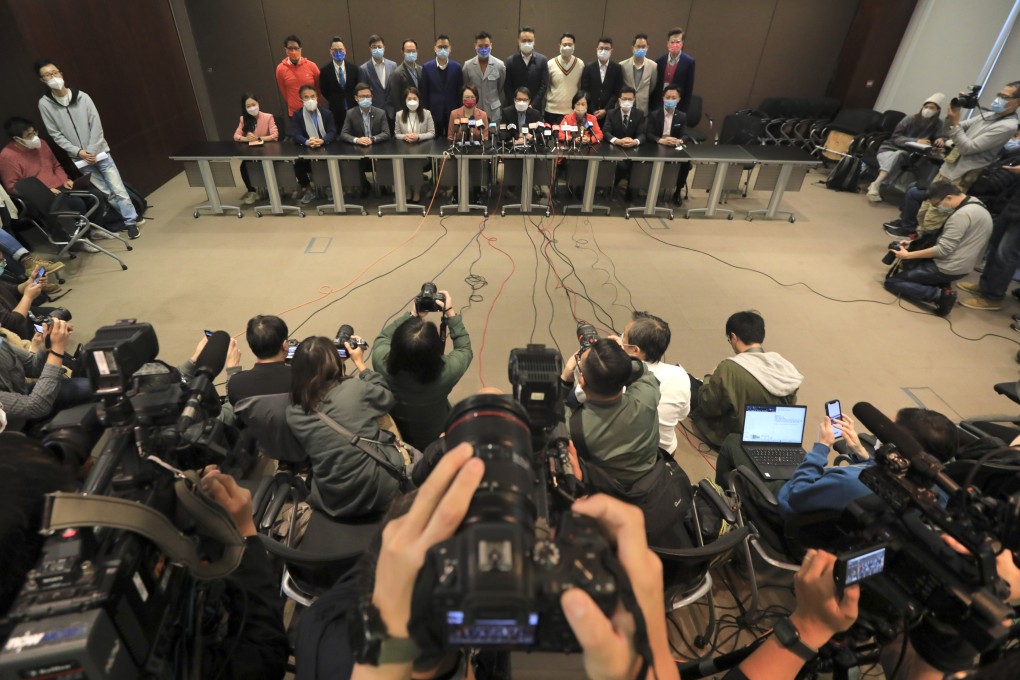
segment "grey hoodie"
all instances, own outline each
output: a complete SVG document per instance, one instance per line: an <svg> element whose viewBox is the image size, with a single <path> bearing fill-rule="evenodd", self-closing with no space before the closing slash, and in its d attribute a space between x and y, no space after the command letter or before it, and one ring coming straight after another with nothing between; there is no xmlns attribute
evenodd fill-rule
<svg viewBox="0 0 1020 680"><path fill-rule="evenodd" d="M728 358L746 370L770 393L778 397L787 396L797 391L803 381L803 377L790 362L776 352L744 352Z"/></svg>
<svg viewBox="0 0 1020 680"><path fill-rule="evenodd" d="M66 107L56 100L52 91L47 91L39 100L39 110L46 129L55 142L75 160L79 158L79 152L83 149L93 154L109 151L109 146L105 138L100 118L94 102L86 93L70 87L71 99Z"/></svg>

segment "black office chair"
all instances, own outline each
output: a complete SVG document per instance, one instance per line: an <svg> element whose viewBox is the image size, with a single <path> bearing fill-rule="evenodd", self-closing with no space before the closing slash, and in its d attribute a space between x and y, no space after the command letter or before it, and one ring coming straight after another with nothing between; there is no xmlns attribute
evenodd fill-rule
<svg viewBox="0 0 1020 680"><path fill-rule="evenodd" d="M714 126L714 122L712 118L703 112L703 101L701 96L694 95L690 97L690 102L687 113L687 134L691 141L695 143L704 143L708 138L712 131ZM708 135L700 130L696 129L703 118L707 120L709 131Z"/></svg>
<svg viewBox="0 0 1020 680"><path fill-rule="evenodd" d="M959 423L959 429L976 437L994 437L1007 444L1020 435L1020 417L1014 416L1006 416L990 415L976 417L963 420ZM1020 384L1016 382L1005 382L994 385L994 391L998 394L1005 396L1015 403L1020 405Z"/></svg>
<svg viewBox="0 0 1020 680"><path fill-rule="evenodd" d="M56 196L38 178L30 177L17 181L14 186L15 193L23 199L28 213L28 218L49 243L61 247L55 259L60 261L66 254L71 260L77 257L71 250L78 243L85 244L114 259L120 264L123 271L128 269L126 263L119 257L90 239L89 235L95 231L122 242L128 251L133 250L132 246L120 236L92 222L91 217L100 206L99 198L86 191L71 191L67 194L79 199L86 205L85 212L69 210L54 210ZM54 233L67 235L67 240L54 237Z"/></svg>
<svg viewBox="0 0 1020 680"><path fill-rule="evenodd" d="M757 145L765 131L765 125L761 118L752 114L733 114L725 117L719 134L715 143L722 145ZM754 167L753 162L740 167L743 174L743 187L741 191L742 197L746 197L749 189L749 180Z"/></svg>

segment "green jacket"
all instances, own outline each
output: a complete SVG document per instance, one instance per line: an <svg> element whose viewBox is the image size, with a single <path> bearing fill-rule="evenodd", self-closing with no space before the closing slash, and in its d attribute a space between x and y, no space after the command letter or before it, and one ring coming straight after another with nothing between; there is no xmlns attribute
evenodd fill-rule
<svg viewBox="0 0 1020 680"><path fill-rule="evenodd" d="M292 432L310 457L313 480L309 498L310 505L336 519L362 516L384 510L399 491L398 483L394 476L365 452L345 440L318 417L315 412L306 413L302 406L293 404L288 407L286 417ZM377 440L380 436L378 418L388 412L395 401L382 376L373 371L362 371L357 376L344 380L330 390L319 405L320 410L345 428L362 437ZM386 453L391 463L402 467L403 461L394 449Z"/></svg>
<svg viewBox="0 0 1020 680"><path fill-rule="evenodd" d="M459 314L447 319L449 335L453 344L453 350L444 357L444 366L438 378L431 383L422 383L409 374L389 375L386 366L390 352L392 337L398 327L412 317L402 315L384 328L374 342L371 359L374 370L384 375L397 402L390 412L399 429L402 439L416 448L423 450L441 435L452 407L448 399L450 393L467 370L473 357L469 335Z"/></svg>
<svg viewBox="0 0 1020 680"><path fill-rule="evenodd" d="M744 413L746 404L792 405L797 403L797 391L803 378L790 363L774 352L751 354L746 358L762 361L761 371L758 378L732 358L721 361L712 375L706 377L698 392L696 409L691 417L700 432L710 444L718 448L729 434L742 434Z"/></svg>
<svg viewBox="0 0 1020 680"><path fill-rule="evenodd" d="M582 429L589 454L588 462L597 465L608 473L626 489L636 482L652 469L657 458L659 437L658 428L658 404L660 393L657 379L646 369L641 377L629 386L618 401L608 404L599 404L588 401L581 407Z"/></svg>

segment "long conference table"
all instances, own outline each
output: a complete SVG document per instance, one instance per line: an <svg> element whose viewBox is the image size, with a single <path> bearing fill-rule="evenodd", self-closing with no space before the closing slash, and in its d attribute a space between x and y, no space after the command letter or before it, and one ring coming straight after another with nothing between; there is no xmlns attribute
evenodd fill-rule
<svg viewBox="0 0 1020 680"><path fill-rule="evenodd" d="M700 214L709 219L723 213L732 220L734 211L718 207L725 193L733 193L734 182L746 168L761 166L754 189L772 191L767 209L747 212L746 219L751 220L756 213L769 220L783 214L793 223L794 214L778 210L784 193L799 190L807 170L822 162L800 149L790 147L693 144L678 148L646 143L628 150L606 143L577 149L542 147L528 149L472 146L453 148L447 140L432 140L417 145L391 140L366 147L338 142L314 150L284 141L255 146L230 141L192 142L169 158L184 163L190 184L205 188L208 202L193 209L195 219L203 212L222 215L231 212L242 218L242 209L222 203L218 188L236 186L230 162L240 160L261 164L271 213L277 216L294 209L303 217L303 208L282 204L275 164L303 159L326 162L333 203L318 208L344 215L356 207L358 214L366 214L362 207L346 204L340 162L391 161L395 203L379 208L392 208L397 215L424 208L406 203L407 176L405 170L406 161L432 161L434 168L456 158L458 199L455 212L465 214L480 207L469 204L470 168L484 161L521 162L521 203L513 206L523 212L546 207L533 203L530 192L538 163L581 162L586 164L583 194L577 207L582 214L592 214L601 163L640 162L652 164L647 187L629 187L648 191L644 205L626 209L627 218L633 210L651 218L663 210L673 219L673 210L656 205L667 163L695 163L696 173L707 172L707 207L686 210L685 217ZM261 217L263 210L255 209L256 216Z"/></svg>

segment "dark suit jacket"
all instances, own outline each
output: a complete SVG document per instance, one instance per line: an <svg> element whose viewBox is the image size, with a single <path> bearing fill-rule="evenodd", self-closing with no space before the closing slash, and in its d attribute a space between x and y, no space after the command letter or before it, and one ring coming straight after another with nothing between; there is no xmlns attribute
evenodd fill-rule
<svg viewBox="0 0 1020 680"><path fill-rule="evenodd" d="M372 137L374 142L380 142L390 139L391 133L385 110L375 107L370 108L371 116L371 132L365 132L363 120L360 109L352 110L346 119L340 134L341 140L352 144L355 139L362 137Z"/></svg>
<svg viewBox="0 0 1020 680"><path fill-rule="evenodd" d="M648 117L646 138L649 142L656 143L663 137L664 113L661 105L652 111ZM687 136L686 121L686 114L680 111L678 107L673 114L670 135L677 138L683 138Z"/></svg>
<svg viewBox="0 0 1020 680"><path fill-rule="evenodd" d="M502 108L502 117L501 124L511 124L518 125L518 113L513 105ZM535 122L542 122L542 115L538 110L533 107L529 107L525 112L526 125ZM521 129L500 131L502 139L515 139L523 134ZM529 134L542 134L537 131L528 131Z"/></svg>
<svg viewBox="0 0 1020 680"><path fill-rule="evenodd" d="M626 128L623 124L622 111L617 107L607 111L603 129L606 141L611 141L616 138L631 138L646 142L647 116L638 108L632 108Z"/></svg>
<svg viewBox="0 0 1020 680"><path fill-rule="evenodd" d="M545 98L549 83L548 61L545 56L537 52L533 52L530 60L526 66L521 53L517 52L505 60L506 76L504 87L505 99L509 102L513 101L515 91L520 87L527 87L531 94L531 105L538 110L544 110Z"/></svg>
<svg viewBox="0 0 1020 680"><path fill-rule="evenodd" d="M432 113L438 138L446 135L446 128L451 112L462 105L461 95L460 91L463 86L463 74L461 65L453 60L448 61L444 76L444 70L440 70L435 59L423 65L422 85L420 89L422 97L422 105Z"/></svg>
<svg viewBox="0 0 1020 680"><path fill-rule="evenodd" d="M373 96L373 107L385 108L389 97L389 79L397 65L394 61L384 58L383 62L385 67L385 81L381 82L375 69L374 60L370 58L367 62L363 63L359 68L359 81L369 84L372 90Z"/></svg>
<svg viewBox="0 0 1020 680"><path fill-rule="evenodd" d="M291 119L291 138L299 145L304 146L313 134L312 130L306 130L303 116L304 112L303 108L295 111ZM337 135L337 131L334 116L330 111L324 108L319 108L316 113L321 117L323 126L325 130L324 142L328 144L334 141Z"/></svg>
<svg viewBox="0 0 1020 680"><path fill-rule="evenodd" d="M620 90L623 86L623 71L619 63L609 60L604 83L601 78L598 59L584 66L581 77L580 88L588 93L588 110L593 113L598 110L607 110L616 106Z"/></svg>
<svg viewBox="0 0 1020 680"><path fill-rule="evenodd" d="M680 86L681 100L678 109L687 113L691 97L694 93L695 65L695 59L686 53L682 53L670 83ZM661 107L663 89L665 85L664 78L668 59L668 55L663 55L655 60L658 68L657 75L657 81L650 98L650 111Z"/></svg>
<svg viewBox="0 0 1020 680"><path fill-rule="evenodd" d="M320 66L320 88L324 97L328 103L330 110L333 114L337 127L342 128L347 109L355 107L355 88L359 80L359 70L356 65L345 59L343 66L346 80L343 90L341 90L332 61Z"/></svg>
<svg viewBox="0 0 1020 680"><path fill-rule="evenodd" d="M402 62L390 77L387 88L389 92L387 106L387 113L390 118L394 118L396 113L403 110L407 91L409 87L416 87L420 93L422 79L423 67L416 64L414 66L414 75L417 80L413 79L406 62Z"/></svg>

